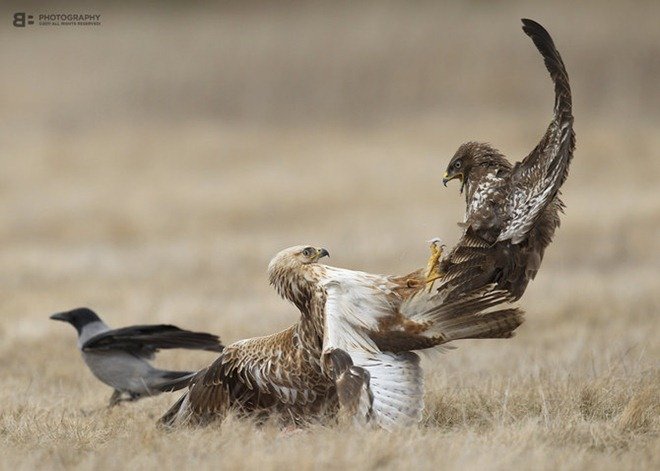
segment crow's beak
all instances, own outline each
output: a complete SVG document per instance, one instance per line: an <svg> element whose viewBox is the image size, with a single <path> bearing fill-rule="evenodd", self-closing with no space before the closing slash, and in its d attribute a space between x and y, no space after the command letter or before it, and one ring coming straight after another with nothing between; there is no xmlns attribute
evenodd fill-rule
<svg viewBox="0 0 660 471"><path fill-rule="evenodd" d="M318 259L325 257L329 257L330 256L328 251L324 248L321 248L318 253Z"/></svg>
<svg viewBox="0 0 660 471"><path fill-rule="evenodd" d="M67 313L57 313L50 316L50 319L54 320L63 321L67 322L68 320L66 316Z"/></svg>

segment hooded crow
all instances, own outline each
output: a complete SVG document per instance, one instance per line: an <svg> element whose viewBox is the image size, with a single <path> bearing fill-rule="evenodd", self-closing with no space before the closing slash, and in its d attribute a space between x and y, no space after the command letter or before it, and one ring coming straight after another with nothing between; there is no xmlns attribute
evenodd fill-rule
<svg viewBox="0 0 660 471"><path fill-rule="evenodd" d="M168 371L153 367L147 360L152 359L157 350L179 348L220 352L223 348L218 337L211 334L184 330L172 325L140 325L111 330L93 310L86 308L78 308L73 310L52 315L50 319L69 322L78 332L78 347L85 362L91 371L100 381L114 388L109 405L111 407L123 401L134 401L144 397L185 388L196 372L186 371Z"/></svg>

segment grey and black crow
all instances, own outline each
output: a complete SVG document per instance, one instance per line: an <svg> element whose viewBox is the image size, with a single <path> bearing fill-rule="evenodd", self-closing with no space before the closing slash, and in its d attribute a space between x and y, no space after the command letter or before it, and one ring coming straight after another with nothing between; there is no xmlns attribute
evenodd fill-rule
<svg viewBox="0 0 660 471"><path fill-rule="evenodd" d="M123 401L134 401L146 396L151 396L185 387L196 373L189 371L166 371L154 367L148 362L159 349L182 348L220 352L223 348L218 337L211 334L184 330L172 325L139 325L116 329L112 329L102 321L96 313L87 308L78 308L73 310L52 315L51 319L70 323L78 331L78 347L87 366L100 381L114 388L109 405L113 406Z"/></svg>

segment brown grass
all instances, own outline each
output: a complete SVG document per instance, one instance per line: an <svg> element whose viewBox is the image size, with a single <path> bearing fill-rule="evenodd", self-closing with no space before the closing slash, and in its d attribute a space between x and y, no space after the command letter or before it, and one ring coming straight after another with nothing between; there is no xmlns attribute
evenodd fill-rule
<svg viewBox="0 0 660 471"><path fill-rule="evenodd" d="M538 4L473 2L459 4L397 3L293 5L284 9L258 3L161 10L138 10L120 3L105 10L101 29L15 31L4 21L0 30L6 67L0 77L3 103L0 136L0 446L3 468L154 469L231 468L544 469L656 469L660 467L660 320L660 239L660 175L658 5L652 2L603 6L596 2ZM515 160L532 148L547 123L552 103L551 84L531 43L518 28L523 15L547 24L566 60L575 93L578 149L564 193L568 211L539 275L521 301L528 318L513 340L464 342L456 352L426 357L427 408L421 426L401 433L318 427L286 438L271 426L260 428L234 418L205 429L162 432L153 422L178 396L166 395L109 410L104 407L111 391L91 377L74 348L74 330L46 319L50 313L80 305L94 307L113 325L164 321L219 333L226 342L275 331L295 321L297 313L268 287L264 270L270 257L284 246L308 242L329 247L335 265L377 272L401 273L425 263L427 239L439 234L450 244L458 238L462 204L455 185L445 191L440 184L442 169L461 141L487 138ZM207 353L165 352L157 363L172 368L200 368L214 359Z"/></svg>

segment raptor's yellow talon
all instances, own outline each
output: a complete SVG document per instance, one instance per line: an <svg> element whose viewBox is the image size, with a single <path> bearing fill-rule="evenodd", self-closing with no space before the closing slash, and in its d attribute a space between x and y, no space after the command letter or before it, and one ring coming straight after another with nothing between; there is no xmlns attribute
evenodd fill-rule
<svg viewBox="0 0 660 471"><path fill-rule="evenodd" d="M430 241L431 255L428 260L425 275L426 283L430 292L435 281L443 276L440 270L439 263L443 253L444 245L440 244L439 239L434 239Z"/></svg>

